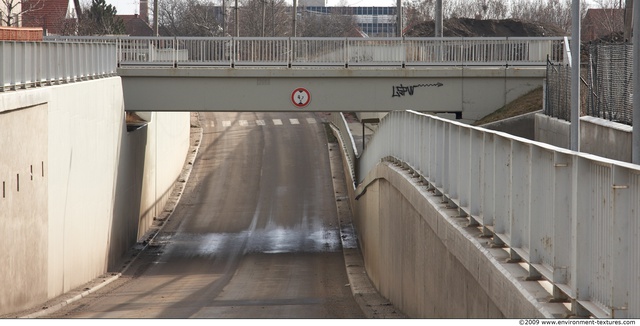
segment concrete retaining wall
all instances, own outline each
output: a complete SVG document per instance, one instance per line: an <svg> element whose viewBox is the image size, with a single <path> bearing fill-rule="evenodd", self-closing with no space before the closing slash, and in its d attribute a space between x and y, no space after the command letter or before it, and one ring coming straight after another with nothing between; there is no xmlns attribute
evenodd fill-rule
<svg viewBox="0 0 640 326"><path fill-rule="evenodd" d="M479 126L485 128L492 130L508 133L512 135L524 138L531 140L535 140L535 119L537 112L528 113L517 116L494 122L482 125Z"/></svg>
<svg viewBox="0 0 640 326"><path fill-rule="evenodd" d="M523 283L525 271L518 272L519 265L507 263L508 254L501 249L490 248L480 237L480 231L472 226L468 226L466 218L457 218L457 209L448 208L441 197L417 185L415 178L405 171L389 163L380 163L370 172L355 192L362 195L355 201L354 220L365 262L366 271L379 292L411 318L546 318L553 316L539 303L542 297L534 297L531 293L543 294L545 290L528 288L532 286L540 286L536 282Z"/></svg>
<svg viewBox="0 0 640 326"><path fill-rule="evenodd" d="M632 156L632 127L630 126L598 118L588 116L584 116L580 118L581 140L580 147L582 151L603 157L626 162L631 162Z"/></svg>
<svg viewBox="0 0 640 326"><path fill-rule="evenodd" d="M582 116L580 119L580 151L611 159L627 162L631 162L632 134L632 127L630 126L590 116ZM570 134L571 126L570 122L550 117L540 113L535 115L535 140L564 148L570 148Z"/></svg>
<svg viewBox="0 0 640 326"><path fill-rule="evenodd" d="M148 126L133 132L126 132L121 78L115 77L90 81L0 94L0 181L5 186L0 198L0 260L6 262L0 268L0 315L29 308L81 285L120 265L123 253L132 246L151 224L153 218L161 210L183 165L189 144L189 113L156 113Z"/></svg>

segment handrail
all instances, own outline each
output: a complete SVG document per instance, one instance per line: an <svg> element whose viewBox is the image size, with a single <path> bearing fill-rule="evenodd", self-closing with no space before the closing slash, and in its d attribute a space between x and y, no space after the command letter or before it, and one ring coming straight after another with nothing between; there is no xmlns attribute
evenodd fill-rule
<svg viewBox="0 0 640 326"><path fill-rule="evenodd" d="M640 270L632 266L640 266L639 241L637 236L640 232L640 166L577 152L497 132L411 111L393 111L384 118L360 158L358 170L367 174L382 160L389 159L400 161L422 177L428 187L443 196L443 200L453 207L458 207L468 218L471 225L477 225L496 245L507 247L514 261L521 261L528 264L530 278L544 278L554 285L554 299L570 299L576 312L583 318L588 314L601 318L640 318ZM365 176L360 174L357 179L362 182Z"/></svg>
<svg viewBox="0 0 640 326"><path fill-rule="evenodd" d="M0 41L0 92L24 88L58 84L107 77L116 75L117 68L116 51L116 44L110 43L52 42Z"/></svg>
<svg viewBox="0 0 640 326"><path fill-rule="evenodd" d="M98 37L66 36L46 36L46 40L55 41L94 42L116 42L118 49L118 65L123 68L140 66L151 67L171 66L176 67L201 66L214 67L243 67L248 66L275 67L287 67L334 66L338 67L367 66L417 67L432 66L545 66L548 57L555 62L561 62L564 56L563 44L568 38L558 37L468 37L420 38L416 37L386 38L364 38L262 37L134 37L116 36Z"/></svg>

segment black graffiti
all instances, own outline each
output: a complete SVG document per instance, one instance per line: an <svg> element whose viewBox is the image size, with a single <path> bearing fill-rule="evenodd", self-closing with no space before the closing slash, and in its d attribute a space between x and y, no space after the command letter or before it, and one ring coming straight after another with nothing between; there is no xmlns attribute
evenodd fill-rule
<svg viewBox="0 0 640 326"><path fill-rule="evenodd" d="M415 88L424 87L439 87L443 86L443 83L439 82L438 83L430 84L420 84L409 86L404 86L401 84L398 86L392 86L392 97L399 97L407 95L411 96L414 94L414 90Z"/></svg>

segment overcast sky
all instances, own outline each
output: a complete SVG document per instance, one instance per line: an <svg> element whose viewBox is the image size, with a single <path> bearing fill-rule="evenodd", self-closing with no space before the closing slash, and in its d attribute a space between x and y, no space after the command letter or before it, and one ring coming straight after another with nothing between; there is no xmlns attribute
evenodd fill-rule
<svg viewBox="0 0 640 326"><path fill-rule="evenodd" d="M328 5L333 6L338 5L341 1L345 1L348 5L355 6L375 6L379 7L394 6L396 2L395 0L328 0ZM116 6L118 14L134 14L139 13L139 0L106 0L107 4L111 4ZM83 0L82 3L86 2L90 3L90 0ZM151 5L154 0L148 0ZM593 3L593 0L589 0L588 3Z"/></svg>

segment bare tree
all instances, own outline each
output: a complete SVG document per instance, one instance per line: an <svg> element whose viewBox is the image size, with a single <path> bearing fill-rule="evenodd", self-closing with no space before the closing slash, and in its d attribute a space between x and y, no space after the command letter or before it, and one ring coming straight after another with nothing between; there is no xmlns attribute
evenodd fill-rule
<svg viewBox="0 0 640 326"><path fill-rule="evenodd" d="M239 0L240 6L238 9L240 36L291 36L291 19L289 10L285 0ZM234 30L232 35L236 35Z"/></svg>
<svg viewBox="0 0 640 326"><path fill-rule="evenodd" d="M511 6L511 18L518 19L524 21L537 22L545 24L557 26L566 32L570 32L572 20L572 0L513 0ZM581 16L584 17L587 9L587 5L585 0L581 0Z"/></svg>
<svg viewBox="0 0 640 326"><path fill-rule="evenodd" d="M328 14L312 13L305 13L302 18L301 21L300 35L304 37L343 37L354 36L357 32L358 27L355 18L355 16L348 12L339 12L335 9Z"/></svg>
<svg viewBox="0 0 640 326"><path fill-rule="evenodd" d="M435 6L436 0L407 0L403 3L406 26L410 26L416 23L426 21L432 20L434 16ZM443 6L447 6L448 2L443 2Z"/></svg>
<svg viewBox="0 0 640 326"><path fill-rule="evenodd" d="M616 32L623 32L624 28L624 10L627 2L620 0L595 0L596 6L600 9L597 13L597 19L592 19L588 24L593 24L595 29L605 31L610 34Z"/></svg>
<svg viewBox="0 0 640 326"><path fill-rule="evenodd" d="M24 14L42 9L44 6L44 0L0 0L0 25L7 26L18 26L20 23L20 17Z"/></svg>
<svg viewBox="0 0 640 326"><path fill-rule="evenodd" d="M164 31L171 35L178 36L223 36L223 31L222 26L225 15L222 14L222 8L215 5L214 1L206 0L160 0L158 5L159 19L159 24Z"/></svg>

